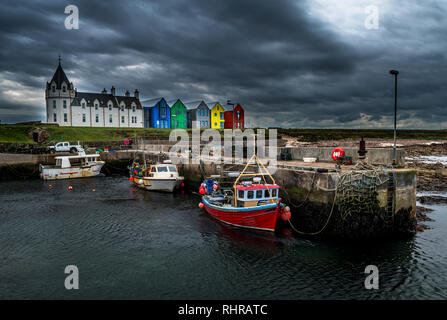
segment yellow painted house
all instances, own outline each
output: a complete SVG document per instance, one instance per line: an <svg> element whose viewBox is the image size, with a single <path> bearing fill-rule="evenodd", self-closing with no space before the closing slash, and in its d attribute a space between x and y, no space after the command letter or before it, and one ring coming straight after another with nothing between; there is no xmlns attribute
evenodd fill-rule
<svg viewBox="0 0 447 320"><path fill-rule="evenodd" d="M211 111L210 110L211 116L211 128L216 129L224 129L224 125L225 121L224 118L224 114L225 110L224 109L220 104L219 102L214 102L212 103L207 103L207 104Z"/></svg>

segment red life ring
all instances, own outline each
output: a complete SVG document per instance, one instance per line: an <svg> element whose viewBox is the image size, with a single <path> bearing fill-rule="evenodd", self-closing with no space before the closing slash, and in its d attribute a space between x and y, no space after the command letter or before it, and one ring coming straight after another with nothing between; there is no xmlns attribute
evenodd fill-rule
<svg viewBox="0 0 447 320"><path fill-rule="evenodd" d="M335 148L332 152L331 156L334 161L337 161L340 157L344 157L345 152L344 151L342 148L336 147L338 148Z"/></svg>

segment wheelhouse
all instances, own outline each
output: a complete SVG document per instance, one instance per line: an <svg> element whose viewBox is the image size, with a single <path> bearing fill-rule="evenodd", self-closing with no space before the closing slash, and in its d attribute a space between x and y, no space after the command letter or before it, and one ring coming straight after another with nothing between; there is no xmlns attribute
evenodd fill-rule
<svg viewBox="0 0 447 320"><path fill-rule="evenodd" d="M240 185L236 186L237 198L237 207L250 207L269 204L277 203L278 198L279 194L279 185L262 185L248 186Z"/></svg>

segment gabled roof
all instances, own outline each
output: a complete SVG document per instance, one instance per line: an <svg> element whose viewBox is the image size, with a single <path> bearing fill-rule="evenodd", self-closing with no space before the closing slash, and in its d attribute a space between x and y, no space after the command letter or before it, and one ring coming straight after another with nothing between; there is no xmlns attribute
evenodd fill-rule
<svg viewBox="0 0 447 320"><path fill-rule="evenodd" d="M54 81L56 83L56 87L57 89L61 89L62 88L62 84L65 80L66 85L69 86L70 84L70 83L64 71L63 70L61 65L59 61L59 64L55 73L54 74L52 79L50 83L51 83Z"/></svg>
<svg viewBox="0 0 447 320"><path fill-rule="evenodd" d="M222 105L217 101L213 102L208 102L206 103L211 110L216 104Z"/></svg>
<svg viewBox="0 0 447 320"><path fill-rule="evenodd" d="M202 104L203 104L208 107L208 106L203 100L200 100L191 102L184 103L184 104L188 110L192 110L196 109Z"/></svg>
<svg viewBox="0 0 447 320"><path fill-rule="evenodd" d="M70 105L76 106L80 106L83 98L86 102L86 106L94 106L94 101L97 99L99 102L99 106L103 107L107 107L108 101L112 101L113 107L118 107L123 101L126 108L131 108L133 101L135 104L137 109L142 109L141 103L138 99L134 97L118 96L113 96L112 94L94 93L80 92L76 92L75 97Z"/></svg>
<svg viewBox="0 0 447 320"><path fill-rule="evenodd" d="M185 104L180 100L182 99L174 99L176 100L171 100L167 102L168 104L171 108L179 101L182 105L186 107Z"/></svg>
<svg viewBox="0 0 447 320"><path fill-rule="evenodd" d="M166 101L163 97L159 97L157 98L150 99L148 100L142 101L142 104L146 107L153 107L157 104L162 100L165 100L166 103ZM168 105L169 107L169 104Z"/></svg>
<svg viewBox="0 0 447 320"><path fill-rule="evenodd" d="M111 94L94 93L80 92L76 92L75 98L74 99L71 104L72 105L77 106L81 106L81 102L83 98L86 102L86 106L93 106L96 99L99 101L99 106L104 107L106 107L109 100L112 102L114 107L117 107L117 103L115 97Z"/></svg>

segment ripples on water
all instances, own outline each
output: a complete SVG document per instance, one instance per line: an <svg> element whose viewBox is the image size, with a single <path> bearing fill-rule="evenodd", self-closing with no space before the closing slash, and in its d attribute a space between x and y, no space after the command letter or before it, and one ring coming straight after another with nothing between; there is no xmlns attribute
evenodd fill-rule
<svg viewBox="0 0 447 320"><path fill-rule="evenodd" d="M331 241L301 239L293 236L287 227L280 228L276 234L243 230L227 226L214 220L197 208L198 198L191 195L153 193L137 189L122 177L100 177L68 181L45 182L37 180L0 183L0 298L103 298L196 299L437 299L447 298L446 206L428 206L435 210L428 215L436 221L425 223L433 228L408 239L365 244L337 243ZM64 290L64 267L70 264L78 266L80 273L80 291ZM364 290L364 268L370 264L377 265L380 273L380 290ZM73 191L66 190L69 185L73 186Z"/></svg>

